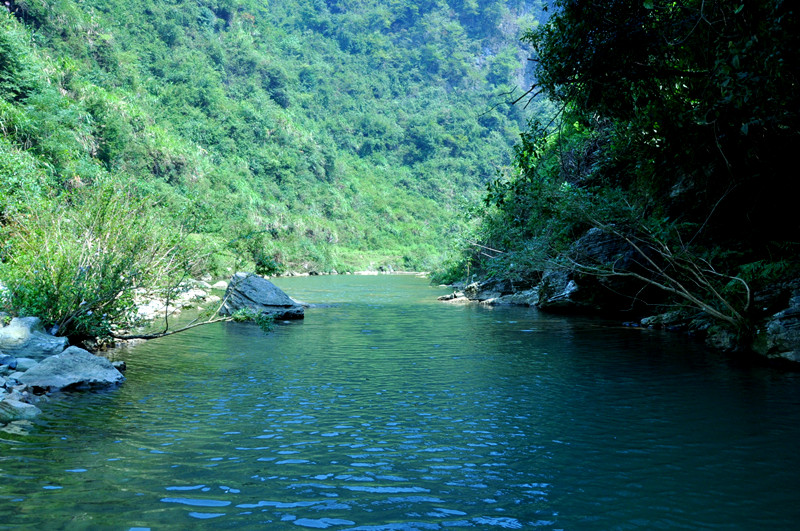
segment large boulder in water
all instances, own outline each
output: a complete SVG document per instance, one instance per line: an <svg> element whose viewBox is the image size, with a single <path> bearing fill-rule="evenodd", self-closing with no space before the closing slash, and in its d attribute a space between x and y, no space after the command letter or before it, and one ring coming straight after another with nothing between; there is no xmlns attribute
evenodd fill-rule
<svg viewBox="0 0 800 531"><path fill-rule="evenodd" d="M45 359L21 375L18 380L29 387L46 391L53 391L67 388L86 387L102 387L121 383L125 378L107 359L94 355L83 349L73 346L61 353Z"/></svg>
<svg viewBox="0 0 800 531"><path fill-rule="evenodd" d="M45 332L39 318L35 317L13 318L8 325L0 327L0 349L3 353L17 357L23 357L32 358L37 360L60 353L68 347L68 340L64 337L56 337Z"/></svg>
<svg viewBox="0 0 800 531"><path fill-rule="evenodd" d="M239 272L233 275L225 294L225 301L219 313L223 316L229 316L242 309L272 316L276 319L304 319L304 307L295 301L279 288L269 281L260 276L250 273Z"/></svg>

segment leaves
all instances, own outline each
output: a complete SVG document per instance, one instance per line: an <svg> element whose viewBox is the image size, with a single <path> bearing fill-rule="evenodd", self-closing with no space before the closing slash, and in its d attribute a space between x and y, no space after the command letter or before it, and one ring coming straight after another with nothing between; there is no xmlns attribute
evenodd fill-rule
<svg viewBox="0 0 800 531"><path fill-rule="evenodd" d="M37 315L49 326L56 326L60 335L90 337L107 337L113 326L129 325L134 318L134 293L154 293L169 289L185 276L191 265L189 249L183 244L181 232L161 225L158 213L150 202L134 198L128 190L121 190L112 184L96 188L80 190L72 194L70 204L50 202L39 204L35 208L15 213L4 228L3 235L10 245L1 272L9 288L11 309L23 315Z"/></svg>
<svg viewBox="0 0 800 531"><path fill-rule="evenodd" d="M797 15L781 0L747 4L702 0L674 2L581 1L561 0L552 18L523 37L536 49L536 86L560 105L555 131L533 121L515 148L516 170L489 184L474 242L501 251L488 256L471 247L465 250L466 268L489 275L536 280L543 270L559 266L578 274L636 278L636 289L627 295L636 300L643 285L657 286L675 302L687 303L729 326L750 332L752 288L796 276L798 229L791 202L792 179L786 179L785 167L794 167L794 149L800 139L800 103L798 94ZM633 249L632 258L589 263L576 258L589 228L613 236Z"/></svg>
<svg viewBox="0 0 800 531"><path fill-rule="evenodd" d="M343 4L287 0L265 3L247 0L226 7L187 1L131 3L123 0L48 3L25 2L15 19L6 20L9 64L9 96L0 103L0 131L16 150L32 153L40 170L56 181L42 191L56 194L109 177L135 181L137 190L157 195L174 217L181 216L197 204L209 205L202 225L175 220L178 225L194 226L207 251L223 250L210 264L219 274L237 258L224 252L232 234L244 226L271 231L263 250L270 256L280 252L286 268L350 269L384 261L424 264L446 247L449 227L458 223L458 199L476 196L498 168L507 164L522 121L520 110L506 105L493 87L507 85L519 72L516 24L522 10L502 0L492 0L462 7L461 3L360 2ZM33 35L25 23L37 27Z"/></svg>

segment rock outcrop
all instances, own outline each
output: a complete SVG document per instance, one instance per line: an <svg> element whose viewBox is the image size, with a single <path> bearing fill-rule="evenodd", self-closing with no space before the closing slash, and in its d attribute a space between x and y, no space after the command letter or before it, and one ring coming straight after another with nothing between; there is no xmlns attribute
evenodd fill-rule
<svg viewBox="0 0 800 531"><path fill-rule="evenodd" d="M771 316L759 332L753 349L757 352L770 358L778 358L794 362L800 362L800 289L796 289L789 300L787 307Z"/></svg>
<svg viewBox="0 0 800 531"><path fill-rule="evenodd" d="M596 228L588 231L563 254L576 267L561 269L555 268L537 272L542 276L535 286L513 285L509 281L493 280L474 282L467 285L454 285L456 292L438 298L447 302L477 302L488 305L509 304L531 306L550 312L569 313L597 313L631 319L624 322L626 326L657 328L674 331L682 331L705 341L708 346L721 351L755 353L772 360L800 363L800 278L789 278L774 282L754 292L749 317L755 332L755 338L714 321L709 315L688 305L681 310L640 318L668 300L664 292L629 275L613 275L613 270L634 272L646 277L652 273L646 266L658 267L660 256L647 257L623 239ZM581 271L593 271L599 274L582 274Z"/></svg>
<svg viewBox="0 0 800 531"><path fill-rule="evenodd" d="M233 275L225 294L225 301L219 313L223 316L229 316L240 310L247 310L257 313L270 315L277 319L304 319L304 307L291 298L283 291L268 280L252 273L239 273Z"/></svg>
<svg viewBox="0 0 800 531"><path fill-rule="evenodd" d="M18 381L37 392L47 392L69 388L92 387L102 387L120 384L125 378L107 359L94 355L83 349L73 346L58 354L45 359L19 376Z"/></svg>
<svg viewBox="0 0 800 531"><path fill-rule="evenodd" d="M542 309L556 312L567 311L573 311L589 309L588 303L581 299L583 292L578 284L571 274L560 270L551 270L544 273L541 281L538 286L538 295L537 306Z"/></svg>
<svg viewBox="0 0 800 531"><path fill-rule="evenodd" d="M37 360L63 352L68 345L67 338L53 336L45 332L39 318L35 317L12 318L9 324L0 328L0 349L4 354L19 357L32 358Z"/></svg>

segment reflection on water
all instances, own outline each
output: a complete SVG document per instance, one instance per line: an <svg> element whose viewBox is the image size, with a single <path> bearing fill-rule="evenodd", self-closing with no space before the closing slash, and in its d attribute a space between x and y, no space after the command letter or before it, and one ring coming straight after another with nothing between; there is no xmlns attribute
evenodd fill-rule
<svg viewBox="0 0 800 531"><path fill-rule="evenodd" d="M800 517L796 502L800 390L797 375L734 366L679 337L650 331L620 329L597 321L539 315L534 309L443 305L433 300L440 291L413 277L341 277L282 279L278 283L296 298L330 306L308 309L305 322L280 325L267 336L254 326L230 323L198 329L138 346L122 354L128 362L127 382L118 390L51 400L28 434L0 433L0 528L133 529L235 528L286 527L345 529L514 529L530 527L580 529L704 527L789 529Z"/></svg>

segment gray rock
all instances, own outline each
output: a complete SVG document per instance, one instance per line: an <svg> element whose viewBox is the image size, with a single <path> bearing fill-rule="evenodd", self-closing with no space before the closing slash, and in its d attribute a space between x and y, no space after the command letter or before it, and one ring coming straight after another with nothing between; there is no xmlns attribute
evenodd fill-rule
<svg viewBox="0 0 800 531"><path fill-rule="evenodd" d="M513 295L503 296L508 299L509 304L523 306L532 306L536 305L539 299L539 288L537 287L531 289L512 294Z"/></svg>
<svg viewBox="0 0 800 531"><path fill-rule="evenodd" d="M34 405L19 401L14 399L6 398L0 402L0 423L6 423L17 420L29 420L34 418L41 413L40 409Z"/></svg>
<svg viewBox="0 0 800 531"><path fill-rule="evenodd" d="M544 310L556 311L573 310L582 309L586 304L578 298L580 294L580 287L568 272L560 270L550 270L545 272L541 281L537 287L538 295L537 305Z"/></svg>
<svg viewBox="0 0 800 531"><path fill-rule="evenodd" d="M739 345L736 334L732 331L721 326L712 326L708 329L705 343L711 347L726 352L736 351Z"/></svg>
<svg viewBox="0 0 800 531"><path fill-rule="evenodd" d="M0 347L4 354L16 357L26 357L36 359L40 359L60 353L69 345L66 337L56 337L44 332L40 319L36 317L13 318L8 325L0 328Z"/></svg>
<svg viewBox="0 0 800 531"><path fill-rule="evenodd" d="M684 325L688 320L688 316L682 311L677 310L643 318L639 321L642 326L654 328L669 328Z"/></svg>
<svg viewBox="0 0 800 531"><path fill-rule="evenodd" d="M541 291L540 308L564 311L616 312L645 311L649 309L640 302L646 300L651 303L657 303L664 298L664 293L656 288L645 286L640 279L625 275L611 274L611 271L633 273L648 277L653 273L641 264L647 261L634 247L617 235L593 227L572 244L565 254L569 262L579 264L588 270L595 269L600 275L558 271L545 272L543 282L548 281L548 285Z"/></svg>
<svg viewBox="0 0 800 531"><path fill-rule="evenodd" d="M16 358L17 367L16 368L21 371L26 371L38 364L38 363L35 359L22 357L20 358Z"/></svg>
<svg viewBox="0 0 800 531"><path fill-rule="evenodd" d="M260 313L267 313L277 319L304 319L304 307L297 303L271 282L255 274L239 272L233 276L225 294L225 301L219 313L223 316L233 315L238 310L245 309Z"/></svg>
<svg viewBox="0 0 800 531"><path fill-rule="evenodd" d="M486 282L474 282L464 287L464 295L471 300L482 301L499 298L503 295L502 291L495 289L495 287L492 283Z"/></svg>
<svg viewBox="0 0 800 531"><path fill-rule="evenodd" d="M18 362L17 358L7 355L0 353L0 366L5 366L9 369L16 369Z"/></svg>
<svg viewBox="0 0 800 531"><path fill-rule="evenodd" d="M795 362L800 362L800 295L795 294L789 301L789 307L775 314L768 320L754 349L758 352L769 357L780 358Z"/></svg>
<svg viewBox="0 0 800 531"><path fill-rule="evenodd" d="M627 270L634 268L634 259L637 253L632 246L616 235L606 232L598 228L592 228L572 244L567 254L578 263L589 266L607 267L614 263L616 269Z"/></svg>
<svg viewBox="0 0 800 531"><path fill-rule="evenodd" d="M223 280L221 280L211 285L212 289L223 290L227 289L228 285L228 283Z"/></svg>
<svg viewBox="0 0 800 531"><path fill-rule="evenodd" d="M165 302L159 299L151 299L139 305L137 309L137 317L143 320L150 321L154 320L157 318L162 317L166 314L173 315L177 312L177 308L172 305L167 307Z"/></svg>
<svg viewBox="0 0 800 531"><path fill-rule="evenodd" d="M474 302L464 296L463 292L455 292L452 294L438 297L437 300L450 303L459 304L465 303L469 303Z"/></svg>
<svg viewBox="0 0 800 531"><path fill-rule="evenodd" d="M47 358L20 376L19 381L30 387L51 391L74 387L96 387L113 385L121 383L125 378L107 359L93 355L83 349L74 346L66 349L63 353Z"/></svg>
<svg viewBox="0 0 800 531"><path fill-rule="evenodd" d="M492 280L473 282L463 288L464 296L471 300L480 302L495 301L502 299L502 297L515 293L519 287L515 287L510 281L502 280Z"/></svg>
<svg viewBox="0 0 800 531"><path fill-rule="evenodd" d="M177 301L179 305L185 305L194 301L203 300L208 296L207 291L197 288L190 288L190 289L182 293L177 297Z"/></svg>

